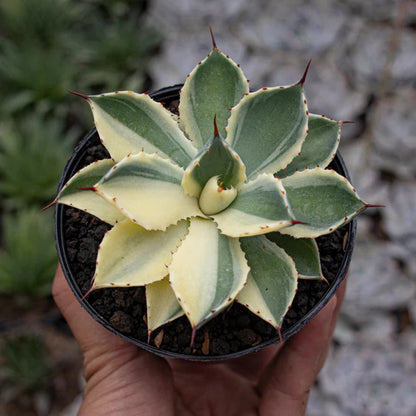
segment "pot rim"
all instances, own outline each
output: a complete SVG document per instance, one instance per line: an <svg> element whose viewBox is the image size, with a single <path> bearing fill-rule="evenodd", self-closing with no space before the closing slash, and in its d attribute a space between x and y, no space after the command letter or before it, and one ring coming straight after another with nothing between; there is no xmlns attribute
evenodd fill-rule
<svg viewBox="0 0 416 416"><path fill-rule="evenodd" d="M281 343L278 336L272 338L255 346L236 352L215 356L210 355L204 356L177 353L157 348L132 336L125 335L117 330L97 312L83 296L72 272L65 251L65 240L62 226L65 206L61 204L55 204L55 240L59 261L61 265L67 282L75 296L84 309L99 323L111 332L140 347L157 355L170 358L178 358L193 361L211 362L240 357L244 355L254 353L271 345ZM336 276L320 299L301 319L281 332L283 342L301 330L331 299L347 274L351 260L356 234L357 222L355 217L348 225L344 255ZM81 168L80 161L92 137L98 133L94 127L80 142L75 148L64 169L58 185L58 192L70 178ZM182 85L178 84L173 86L164 88L149 94L150 97L159 102L178 98ZM350 181L349 173L338 150L332 163L337 171Z"/></svg>

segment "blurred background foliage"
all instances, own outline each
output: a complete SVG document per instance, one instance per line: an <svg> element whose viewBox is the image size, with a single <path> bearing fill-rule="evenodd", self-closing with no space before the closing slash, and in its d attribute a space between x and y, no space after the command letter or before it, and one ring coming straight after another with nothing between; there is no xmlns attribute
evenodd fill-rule
<svg viewBox="0 0 416 416"><path fill-rule="evenodd" d="M68 89L90 94L121 90L145 91L152 87L147 65L157 52L161 41L160 36L143 23L147 7L147 0L86 0L79 2L68 0L1 0L0 5L0 273L0 384L0 391L4 392L12 383L24 396L45 387L45 379L50 375L44 363L45 347L41 336L30 333L31 325L24 320L42 319L54 308L51 296L51 285L57 261L53 232L53 209L41 212L41 208L54 199L60 175L75 144L93 126L88 105L78 98L68 94ZM29 328L29 333L10 338L10 328ZM0 415L5 410L1 404L4 398L0 392ZM10 408L6 414L16 414Z"/></svg>
<svg viewBox="0 0 416 416"><path fill-rule="evenodd" d="M77 98L68 96L69 89L91 94L123 89L141 91L150 88L150 80L147 70L149 57L157 52L160 38L154 31L144 27L142 20L146 7L146 1L87 0L79 3L67 0L3 0L0 4L0 106L0 217L0 293L16 293L23 291L39 295L48 293L46 281L52 279L51 265L53 237L48 213L35 213L54 198L59 177L77 139L91 127L92 123L88 106Z"/></svg>

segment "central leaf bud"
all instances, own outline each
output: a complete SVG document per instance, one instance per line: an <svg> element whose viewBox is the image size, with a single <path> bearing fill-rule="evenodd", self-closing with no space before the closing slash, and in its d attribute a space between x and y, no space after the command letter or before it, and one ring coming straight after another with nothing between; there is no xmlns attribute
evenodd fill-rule
<svg viewBox="0 0 416 416"><path fill-rule="evenodd" d="M219 176L214 176L209 179L205 185L200 195L199 200L199 206L202 212L206 215L213 215L219 213L225 209L233 202L237 195L237 189L233 188L225 189L221 183L218 184Z"/></svg>

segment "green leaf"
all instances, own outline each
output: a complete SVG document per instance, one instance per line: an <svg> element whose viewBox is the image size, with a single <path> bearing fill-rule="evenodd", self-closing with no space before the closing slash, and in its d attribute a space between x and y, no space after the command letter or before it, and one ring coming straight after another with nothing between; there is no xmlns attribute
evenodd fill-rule
<svg viewBox="0 0 416 416"><path fill-rule="evenodd" d="M292 218L289 208L289 204L280 180L276 178L271 174L263 174L243 185L233 203L223 211L217 214L211 216L217 224L222 234L232 237L240 237L267 233L273 231L275 231L292 224Z"/></svg>
<svg viewBox="0 0 416 416"><path fill-rule="evenodd" d="M195 156L197 151L183 133L169 112L161 104L154 101L147 95L126 91L87 97L93 113L96 126L101 139L114 160L117 162L129 154L138 154L142 149L147 153L158 152L160 156L171 159L181 167L186 167Z"/></svg>
<svg viewBox="0 0 416 416"><path fill-rule="evenodd" d="M128 156L112 168L108 174L94 186L94 191L122 211L125 216L147 229L154 229L165 230L169 225L176 224L179 220L198 215L204 216L199 209L197 200L185 194L181 186L181 182L184 170L166 159L162 159L156 155L149 155L143 152L136 155Z"/></svg>
<svg viewBox="0 0 416 416"><path fill-rule="evenodd" d="M63 122L54 117L45 117L41 111L32 110L28 116L19 117L11 122L11 117L1 117L7 121L0 122L0 193L2 212L10 211L34 205L42 205L56 196L56 185L68 158L72 152L75 140L80 135L76 128L66 131ZM3 97L4 105L7 100L9 105L9 100Z"/></svg>
<svg viewBox="0 0 416 416"><path fill-rule="evenodd" d="M264 236L241 238L241 246L247 257L248 263L251 268L247 284L237 297L237 301L245 306L258 316L278 329L281 327L282 321L294 299L297 288L297 279L298 275L293 260L279 247Z"/></svg>
<svg viewBox="0 0 416 416"><path fill-rule="evenodd" d="M13 214L7 212L1 219L0 282L0 293L4 299L8 299L7 295L17 296L22 307L31 307L36 296L49 296L51 292L52 281L56 270L57 258L54 242L53 215L52 211L40 213L38 206L21 210Z"/></svg>
<svg viewBox="0 0 416 416"><path fill-rule="evenodd" d="M174 291L193 328L197 328L229 305L245 284L249 270L245 257L238 240L221 235L213 221L195 218L190 220L189 233L178 250L173 256L173 260L169 267L170 281Z"/></svg>
<svg viewBox="0 0 416 416"><path fill-rule="evenodd" d="M230 109L249 91L247 81L241 69L230 58L223 55L218 49L214 48L207 58L195 67L186 80L181 92L179 109L180 117L180 126L199 150L211 138L214 117L216 117L219 130L223 131L230 113Z"/></svg>
<svg viewBox="0 0 416 416"><path fill-rule="evenodd" d="M50 388L51 372L48 364L48 350L45 344L44 338L40 335L36 334L34 329L27 328L25 332L19 333L3 334L0 345L0 353L2 357L2 378L11 385L13 390L22 392L25 391L27 395L36 392L46 391ZM34 334L29 332L34 330Z"/></svg>
<svg viewBox="0 0 416 416"><path fill-rule="evenodd" d="M308 128L308 134L302 146L300 155L296 156L287 167L277 173L276 176L283 178L291 175L296 171L300 171L307 168L311 169L317 167L326 168L335 156L340 139L341 128L341 124L335 121L319 115L309 115Z"/></svg>
<svg viewBox="0 0 416 416"><path fill-rule="evenodd" d="M98 195L92 192L86 192L78 188L88 188L94 185L110 170L114 167L114 162L110 159L105 159L91 163L79 171L66 183L60 192L57 197L57 202L80 209L93 215L105 222L113 225L117 222L122 221L125 217L121 211L114 206L110 204Z"/></svg>
<svg viewBox="0 0 416 416"><path fill-rule="evenodd" d="M321 235L326 234L345 224L361 211L365 208L365 204L358 196L355 190L349 182L342 176L331 170L326 170L319 168L298 172L282 180L283 185L287 192L287 196L294 215L297 221L305 222L307 224L297 224L282 230L279 232L298 238L304 237L309 238L315 238Z"/></svg>
<svg viewBox="0 0 416 416"><path fill-rule="evenodd" d="M288 87L278 87L260 90L245 96L232 111L227 128L228 135L227 140L241 158L246 167L246 174L249 179L254 178L259 172L274 173L286 167L299 152L306 136L308 120L306 102L301 83Z"/></svg>
<svg viewBox="0 0 416 416"><path fill-rule="evenodd" d="M147 324L149 333L153 332L156 329L165 324L173 321L183 315L185 315L170 285L168 275L164 279L150 284L146 286L147 321Z"/></svg>
<svg viewBox="0 0 416 416"><path fill-rule="evenodd" d="M163 279L168 273L168 266L172 260L172 254L180 245L188 230L188 221L182 221L175 225L170 227L165 231L148 231L128 220L116 224L105 236L99 247L97 258L97 264L92 288L142 286Z"/></svg>
<svg viewBox="0 0 416 416"><path fill-rule="evenodd" d="M316 241L314 239L306 238L302 238L296 239L288 235L283 235L278 232L266 234L267 238L275 243L287 253L294 260L299 277L305 279L323 279L318 248Z"/></svg>
<svg viewBox="0 0 416 416"><path fill-rule="evenodd" d="M219 181L223 183L223 187L226 189L233 187L239 189L246 179L245 172L245 167L238 156L226 141L224 141L220 134L214 134L205 147L199 153L195 159L191 163L186 170L182 182L182 186L189 195L198 197L208 180L215 176L219 176Z"/></svg>

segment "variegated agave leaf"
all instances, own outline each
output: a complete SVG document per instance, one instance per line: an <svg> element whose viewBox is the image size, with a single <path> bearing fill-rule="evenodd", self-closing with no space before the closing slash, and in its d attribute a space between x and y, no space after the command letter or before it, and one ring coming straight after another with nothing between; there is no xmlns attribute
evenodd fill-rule
<svg viewBox="0 0 416 416"><path fill-rule="evenodd" d="M114 162L108 159L98 161L94 162L76 173L65 185L59 193L56 199L56 202L68 205L89 213L99 218L103 221L112 225L126 218L119 210L113 207L97 195L93 193L84 191L81 189L89 188L96 184L107 172L113 168Z"/></svg>
<svg viewBox="0 0 416 416"><path fill-rule="evenodd" d="M187 78L181 92L179 109L180 117L180 126L194 144L196 148L201 149L212 136L212 124L215 117L217 119L218 129L221 133L225 133L224 129L232 107L236 105L243 96L249 92L248 82L239 66L234 63L230 58L225 56L216 46L215 41L213 49L206 59L199 63Z"/></svg>
<svg viewBox="0 0 416 416"><path fill-rule="evenodd" d="M355 190L347 180L347 179L333 171L320 168L316 168L296 173L282 180L283 185L287 193L288 200L294 215L298 221L304 222L304 224L296 224L291 227L281 230L281 233L290 235L297 238L314 238L332 232L337 228L345 224L365 208L367 204L359 198Z"/></svg>
<svg viewBox="0 0 416 416"><path fill-rule="evenodd" d="M194 339L196 330L230 305L235 299L278 330L295 296L298 279L323 279L315 237L328 233L343 225L368 206L347 180L333 171L325 170L337 151L342 122L309 113L303 87L309 65L300 81L290 86L265 88L249 93L248 82L239 66L219 50L214 41L212 51L188 76L180 94L179 120L148 96L127 91L85 97L90 104L99 136L113 159L96 162L79 171L64 187L55 201L87 211L113 226L100 244L92 289L107 287L146 286L148 335L157 328L185 314L192 326Z"/></svg>
<svg viewBox="0 0 416 416"><path fill-rule="evenodd" d="M285 168L278 171L275 176L282 178L289 176L298 171L317 167L326 168L335 156L340 139L342 122L337 122L323 116L309 114L308 121L308 133L301 148L300 154L296 155L290 163Z"/></svg>

